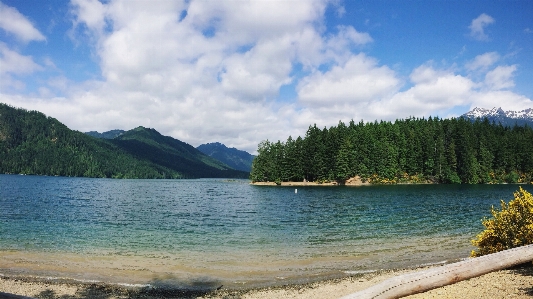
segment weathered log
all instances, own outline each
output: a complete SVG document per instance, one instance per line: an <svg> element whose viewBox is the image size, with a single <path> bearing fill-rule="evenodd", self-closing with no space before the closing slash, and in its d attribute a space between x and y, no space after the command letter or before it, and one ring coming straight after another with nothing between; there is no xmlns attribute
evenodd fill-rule
<svg viewBox="0 0 533 299"><path fill-rule="evenodd" d="M364 290L343 297L340 299L392 299L419 293L447 285L453 284L460 281L476 277L495 271L504 269L531 261L533 261L533 244L475 258L471 258L463 261L426 270L407 274L391 278Z"/></svg>

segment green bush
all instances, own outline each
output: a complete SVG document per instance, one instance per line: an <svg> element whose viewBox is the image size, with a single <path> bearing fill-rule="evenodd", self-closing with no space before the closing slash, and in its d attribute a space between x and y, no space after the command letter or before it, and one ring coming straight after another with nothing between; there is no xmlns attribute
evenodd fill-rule
<svg viewBox="0 0 533 299"><path fill-rule="evenodd" d="M533 244L533 195L520 187L519 191L514 193L514 199L507 204L502 200L501 203L501 212L493 207L491 209L492 218L481 220L486 229L475 237L471 244L478 247L478 250L473 250L470 256L475 257L493 253L512 248Z"/></svg>

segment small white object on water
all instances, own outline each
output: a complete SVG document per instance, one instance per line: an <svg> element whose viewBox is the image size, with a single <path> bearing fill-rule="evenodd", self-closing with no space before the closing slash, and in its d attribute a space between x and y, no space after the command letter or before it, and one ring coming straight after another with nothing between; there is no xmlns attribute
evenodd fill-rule
<svg viewBox="0 0 533 299"><path fill-rule="evenodd" d="M295 189L295 195L297 193L297 189Z"/></svg>

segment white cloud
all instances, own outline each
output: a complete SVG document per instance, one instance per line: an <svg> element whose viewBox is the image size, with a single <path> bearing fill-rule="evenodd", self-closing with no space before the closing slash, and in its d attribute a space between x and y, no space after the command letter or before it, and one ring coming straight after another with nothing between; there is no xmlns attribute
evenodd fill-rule
<svg viewBox="0 0 533 299"><path fill-rule="evenodd" d="M489 36L485 33L485 27L495 22L495 20L490 16L484 13L473 20L472 21L470 27L469 25L470 32L470 36L477 40L482 41L487 41L489 40Z"/></svg>
<svg viewBox="0 0 533 299"><path fill-rule="evenodd" d="M372 42L373 40L368 33L363 33L359 32L350 26L338 26L339 33L328 41L328 47L335 49L346 49L347 46L351 46L352 42L355 45L363 45Z"/></svg>
<svg viewBox="0 0 533 299"><path fill-rule="evenodd" d="M17 77L29 74L43 69L40 65L36 64L31 56L24 56L8 48L6 44L0 42L0 90L23 90L26 84L15 78Z"/></svg>
<svg viewBox="0 0 533 299"><path fill-rule="evenodd" d="M485 71L500 59L500 55L496 52L489 52L482 54L475 57L473 61L468 62L465 66L468 70L473 71L482 70L480 71Z"/></svg>
<svg viewBox="0 0 533 299"><path fill-rule="evenodd" d="M411 82L415 84L406 91L398 92L388 99L374 103L369 107L379 119L387 119L392 120L394 115L413 116L418 117L432 115L436 112L446 110L447 108L467 104L472 91L475 85L471 80L465 77L455 74L451 71L443 70L438 70L431 66L431 63L427 63L413 70L411 77Z"/></svg>
<svg viewBox="0 0 533 299"><path fill-rule="evenodd" d="M451 71L434 69L433 65L433 61L430 61L414 69L409 76L412 83L419 84L424 84L431 83L437 81L441 77L445 77L450 75Z"/></svg>
<svg viewBox="0 0 533 299"><path fill-rule="evenodd" d="M314 0L310 1L254 1L238 2L224 1L219 5L215 5L210 1L196 1L191 4L191 9L193 5L202 7L202 11L209 11L213 13L202 14L204 21L206 15L211 17L207 23L211 25L213 20L217 21L217 35L227 40L239 43L252 43L259 38L270 38L275 37L289 33L295 33L317 21L323 17L327 2L319 0ZM199 18L198 14L194 14L191 18ZM202 25L205 26L205 20Z"/></svg>
<svg viewBox="0 0 533 299"><path fill-rule="evenodd" d="M322 46L322 50L321 51L323 58L332 60L338 64L343 64L353 55L352 48L364 45L373 42L373 40L369 34L359 32L350 26L337 26L338 33L329 37Z"/></svg>
<svg viewBox="0 0 533 299"><path fill-rule="evenodd" d="M19 39L25 42L33 41L34 40L38 41L42 41L46 39L33 25L31 22L16 9L12 7L6 5L0 2L0 27L7 32L15 35Z"/></svg>
<svg viewBox="0 0 533 299"><path fill-rule="evenodd" d="M499 66L492 70L487 73L485 77L485 84L489 89L494 90L499 90L514 87L513 74L516 71L517 67L515 64L510 66Z"/></svg>
<svg viewBox="0 0 533 299"><path fill-rule="evenodd" d="M68 79L66 77L62 76L57 76L59 77L52 77L47 80L47 85L50 87L60 91L67 91L70 83Z"/></svg>
<svg viewBox="0 0 533 299"><path fill-rule="evenodd" d="M89 37L99 60L104 80L69 89L59 105L43 105L43 111L63 117L68 125L79 130L106 130L114 128L128 129L140 125L154 127L161 132L197 145L204 142L221 141L228 145L254 151L259 140L298 133L290 121L297 112L292 104L277 104L273 102L281 86L295 80L291 75L294 63L301 63L313 68L328 59L323 58L327 42L321 37L318 25L327 5L326 1L251 1L247 2L177 1L112 1L103 3L92 0L72 0L73 29L74 39ZM365 35L346 28L347 45L354 44ZM49 82L54 89L64 87L64 80Z"/></svg>
<svg viewBox="0 0 533 299"><path fill-rule="evenodd" d="M18 90L22 91L25 87L25 83L19 80L15 79L9 74L0 72L0 90L6 91L9 90ZM2 99L0 96L0 101L1 103Z"/></svg>
<svg viewBox="0 0 533 299"><path fill-rule="evenodd" d="M337 65L325 73L317 72L302 80L298 86L298 94L300 102L314 106L329 106L333 104L338 104L350 103L350 104L363 103L378 100L394 92L399 86L400 81L396 77L393 71L385 66L378 66L376 60L363 54L359 54L351 57L344 65Z"/></svg>
<svg viewBox="0 0 533 299"><path fill-rule="evenodd" d="M42 70L42 67L35 63L31 56L25 56L18 53L8 48L6 44L0 42L0 73L3 74L7 73L16 74L28 74L38 70Z"/></svg>
<svg viewBox="0 0 533 299"><path fill-rule="evenodd" d="M488 108L493 107L502 107L506 111L511 110L515 111L519 111L533 107L533 101L525 96L514 93L510 91L504 90L500 90L498 91L480 92L476 92L470 97L471 109L478 107Z"/></svg>
<svg viewBox="0 0 533 299"><path fill-rule="evenodd" d="M35 62L31 56L26 56L21 54L0 40L0 90L11 91L15 90L20 91L24 90L26 83L18 78L44 69ZM0 2L0 28L6 32L13 35L18 39L24 42L45 40L45 37L35 28L31 22L16 9L8 6Z"/></svg>
<svg viewBox="0 0 533 299"><path fill-rule="evenodd" d="M287 37L259 42L256 46L246 53L236 53L226 59L222 63L223 71L220 75L221 85L225 93L240 99L257 100L261 100L267 97L272 99L277 93L281 85L290 83L291 79L289 75L292 69L290 44L292 40Z"/></svg>
<svg viewBox="0 0 533 299"><path fill-rule="evenodd" d="M103 34L106 24L105 17L106 19L106 7L100 1L96 0L71 0L70 4L71 6L71 12L75 15L75 19L73 21L74 28L84 24L90 33L99 36Z"/></svg>

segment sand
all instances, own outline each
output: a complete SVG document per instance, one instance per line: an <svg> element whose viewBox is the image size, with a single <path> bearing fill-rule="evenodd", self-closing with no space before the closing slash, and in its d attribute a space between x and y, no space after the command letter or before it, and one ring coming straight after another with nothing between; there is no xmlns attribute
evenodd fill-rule
<svg viewBox="0 0 533 299"><path fill-rule="evenodd" d="M322 183L314 182L281 182L281 186L337 186L338 184L337 182L333 181L331 182L326 182ZM361 178L357 176L346 180L346 181L344 185L347 186L363 186L372 185L368 182L363 182ZM253 182L252 185L263 186L275 186L278 185L274 182Z"/></svg>
<svg viewBox="0 0 533 299"><path fill-rule="evenodd" d="M84 283L64 281L52 281L25 277L14 277L0 276L0 292L15 294L28 297L48 299L70 299L93 298L97 299L144 298L148 299L157 298L196 298L231 299L294 298L338 298L369 287L391 277L402 274L428 268L420 268L422 269L389 271L355 275L350 277L324 281L302 285L291 285L259 289L245 290L227 290L222 286L219 290L199 291L190 291L177 289L128 287L98 283ZM475 278L432 290L427 292L405 297L410 299L431 298L526 298L531 299L533 295L533 265L529 264L506 270L497 271Z"/></svg>

